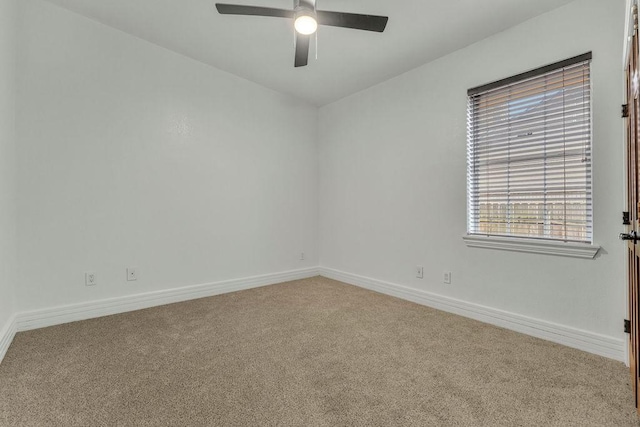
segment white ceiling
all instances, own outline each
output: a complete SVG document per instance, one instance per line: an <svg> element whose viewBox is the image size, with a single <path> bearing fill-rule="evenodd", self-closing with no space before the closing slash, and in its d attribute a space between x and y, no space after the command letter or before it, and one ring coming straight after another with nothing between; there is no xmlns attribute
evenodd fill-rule
<svg viewBox="0 0 640 427"><path fill-rule="evenodd" d="M377 33L330 27L320 27L318 34L318 61L314 60L315 48L312 41L309 66L293 68L294 55L292 22L285 19L247 16L219 15L214 6L216 0L48 0L54 3L103 23L192 58L278 91L296 96L316 105L324 105L371 86L520 23L535 16L573 1L570 0L317 0L317 9L390 16L385 33ZM219 2L284 8L291 8L293 0L222 0Z"/></svg>

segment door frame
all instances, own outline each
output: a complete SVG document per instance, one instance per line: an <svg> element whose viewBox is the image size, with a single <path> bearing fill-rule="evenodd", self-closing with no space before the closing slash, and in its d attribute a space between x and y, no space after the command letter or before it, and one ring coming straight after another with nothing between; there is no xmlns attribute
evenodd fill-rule
<svg viewBox="0 0 640 427"><path fill-rule="evenodd" d="M640 96L640 45L638 27L638 0L627 0L626 23L623 61L625 97L626 106L623 107L624 129L625 159L623 163L626 177L625 192L626 218L626 237L625 251L627 284L626 288L627 314L629 325L625 360L629 369L636 409L640 414L640 244L635 237L640 234Z"/></svg>
<svg viewBox="0 0 640 427"><path fill-rule="evenodd" d="M626 0L626 7L625 30L624 46L622 62L623 78L624 84L625 102L628 102L627 97L627 70L633 45L632 38L635 32L635 26L633 12L634 6L640 9L640 0ZM625 120L623 124L625 138L624 142L625 146L625 157L627 152L627 137L628 139L627 121ZM625 345L625 362L628 367L630 367L630 356L629 347ZM626 306L629 306L631 296L628 291L629 286L624 285L627 290L626 299ZM629 177L628 164L628 159L625 158L624 164L625 170L625 176ZM627 256L625 256L625 271L629 271L629 261ZM636 207L630 206L625 207L630 211ZM624 199L627 200L627 189L625 189Z"/></svg>
<svg viewBox="0 0 640 427"><path fill-rule="evenodd" d="M631 50L631 40L628 38L633 35L634 31L634 27L633 16L632 10L634 6L638 6L638 0L626 0L625 32L624 47L623 51L622 64L622 70L626 70L627 65L629 57Z"/></svg>

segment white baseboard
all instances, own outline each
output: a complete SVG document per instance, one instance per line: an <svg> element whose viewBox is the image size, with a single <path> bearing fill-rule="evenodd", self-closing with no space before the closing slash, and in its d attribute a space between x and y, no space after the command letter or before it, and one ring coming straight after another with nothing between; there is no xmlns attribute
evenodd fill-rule
<svg viewBox="0 0 640 427"><path fill-rule="evenodd" d="M626 355L626 346L623 340L483 306L387 282L322 267L305 269L230 280L102 300L19 313L12 317L0 331L0 363L17 332L120 313L243 290L321 275L350 284L484 322L624 362Z"/></svg>
<svg viewBox="0 0 640 427"><path fill-rule="evenodd" d="M1 363L8 350L8 349L12 342L16 333L16 316L12 316L0 330L0 363Z"/></svg>
<svg viewBox="0 0 640 427"><path fill-rule="evenodd" d="M520 315L424 291L328 268L320 267L319 271L322 276L427 306L512 330L588 352L624 362L626 358L626 346L624 340Z"/></svg>
<svg viewBox="0 0 640 427"><path fill-rule="evenodd" d="M230 280L145 293L134 295L87 302L20 313L16 314L14 331L24 331L93 318L121 313L195 299L227 293L311 277L318 275L318 268L310 268Z"/></svg>

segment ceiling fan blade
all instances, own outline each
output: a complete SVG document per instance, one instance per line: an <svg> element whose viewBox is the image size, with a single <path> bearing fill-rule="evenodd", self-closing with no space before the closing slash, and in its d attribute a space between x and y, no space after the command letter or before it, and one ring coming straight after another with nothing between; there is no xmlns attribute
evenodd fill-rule
<svg viewBox="0 0 640 427"><path fill-rule="evenodd" d="M385 29L388 21L388 17L382 16L358 14L327 11L323 11L317 10L317 20L319 24L324 25L371 31L379 32L383 32Z"/></svg>
<svg viewBox="0 0 640 427"><path fill-rule="evenodd" d="M307 66L308 61L308 57L310 40L311 35L303 35L296 32L296 38L295 61L295 67Z"/></svg>
<svg viewBox="0 0 640 427"><path fill-rule="evenodd" d="M220 14L248 15L273 17L290 18L294 18L295 14L293 10L282 9L263 7L242 5L228 4L216 3L216 8Z"/></svg>

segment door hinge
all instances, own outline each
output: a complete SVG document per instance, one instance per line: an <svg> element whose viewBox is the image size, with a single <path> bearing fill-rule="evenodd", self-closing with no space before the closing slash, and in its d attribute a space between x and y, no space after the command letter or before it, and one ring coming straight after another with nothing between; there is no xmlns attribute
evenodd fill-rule
<svg viewBox="0 0 640 427"><path fill-rule="evenodd" d="M622 107L622 118L628 118L629 116L629 104L623 104Z"/></svg>
<svg viewBox="0 0 640 427"><path fill-rule="evenodd" d="M631 332L631 325L630 320L626 319L624 321L624 332L628 334L632 333Z"/></svg>
<svg viewBox="0 0 640 427"><path fill-rule="evenodd" d="M622 217L623 225L629 225L631 224L630 219L630 213L626 211L625 210L622 214Z"/></svg>

